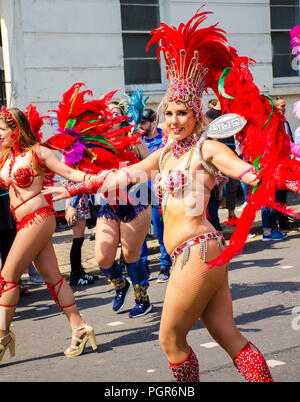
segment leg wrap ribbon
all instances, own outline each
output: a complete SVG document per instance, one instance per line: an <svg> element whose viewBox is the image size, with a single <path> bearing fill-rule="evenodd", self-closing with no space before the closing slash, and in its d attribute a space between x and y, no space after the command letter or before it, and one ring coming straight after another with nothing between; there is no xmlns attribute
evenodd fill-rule
<svg viewBox="0 0 300 402"><path fill-rule="evenodd" d="M259 350L252 344L249 341L242 350L238 354L233 361L235 366L239 372L243 375L248 382L273 382L271 374L267 364L263 356ZM253 345L254 349L251 347Z"/></svg>
<svg viewBox="0 0 300 402"><path fill-rule="evenodd" d="M63 306L61 306L61 305L58 298L60 292L63 284L64 283L64 279L62 276L61 278L57 283L53 285L53 284L46 283L48 289L52 297L59 308L61 310L72 306L76 304L76 302L75 301L69 305ZM57 290L56 292L55 289L55 288L58 284L59 286Z"/></svg>
<svg viewBox="0 0 300 402"><path fill-rule="evenodd" d="M173 363L169 362L170 370L176 381L177 382L200 382L199 369L198 359L197 358L192 348L190 346L190 353L189 357L185 360L179 363Z"/></svg>
<svg viewBox="0 0 300 402"><path fill-rule="evenodd" d="M0 302L2 294L14 289L18 287L20 283L16 282L9 282L4 279L0 271ZM0 304L0 329L2 330L6 330L6 309L9 308L15 308L18 306L16 305L5 305L1 303ZM5 289L4 289L6 285L13 285Z"/></svg>

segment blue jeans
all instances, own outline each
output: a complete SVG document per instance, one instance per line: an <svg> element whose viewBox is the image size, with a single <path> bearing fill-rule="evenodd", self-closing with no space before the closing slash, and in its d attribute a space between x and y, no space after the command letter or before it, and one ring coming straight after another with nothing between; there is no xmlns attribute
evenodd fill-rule
<svg viewBox="0 0 300 402"><path fill-rule="evenodd" d="M246 202L248 202L248 195L249 189L249 185L245 183L241 180L240 181L240 182L244 196L245 203Z"/></svg>
<svg viewBox="0 0 300 402"><path fill-rule="evenodd" d="M219 218L218 212L220 204L220 200L219 200L215 197L214 190L212 190L211 193L208 205L209 220L212 225L218 230L222 230L220 223Z"/></svg>
<svg viewBox="0 0 300 402"><path fill-rule="evenodd" d="M269 209L265 207L261 209L262 222L262 226L263 230L269 229L274 230L277 226L277 211L273 209Z"/></svg>
<svg viewBox="0 0 300 402"><path fill-rule="evenodd" d="M161 256L160 254L159 260L161 264L161 269L169 269L172 263L169 255L166 250L164 245L163 240L164 225L161 219L161 215L159 212L159 208L152 206L152 222L154 230L155 235L158 239L160 250ZM146 267L148 267L148 249L146 239L145 240L141 250L140 256L142 260Z"/></svg>

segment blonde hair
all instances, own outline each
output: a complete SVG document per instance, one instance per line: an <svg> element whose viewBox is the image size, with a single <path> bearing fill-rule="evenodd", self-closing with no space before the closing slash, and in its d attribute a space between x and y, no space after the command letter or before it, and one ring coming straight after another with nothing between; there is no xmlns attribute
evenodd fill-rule
<svg viewBox="0 0 300 402"><path fill-rule="evenodd" d="M197 119L195 130L193 134L199 138L208 125L208 121L204 114L200 114L202 115ZM157 111L157 115L162 114L164 115L167 108L168 104L171 100L168 98L168 94L166 93L162 99L162 100L158 106ZM186 107L188 109L192 110L195 117L195 112L194 108L188 105L188 101L178 101L175 103L183 103Z"/></svg>
<svg viewBox="0 0 300 402"><path fill-rule="evenodd" d="M13 119L10 119L8 115L3 113L0 114L0 119L13 131L18 129L18 140L21 148L28 149L33 153L37 151L36 149L38 145L37 140L33 132L26 116L20 109L16 108L10 108L7 110ZM0 168L2 168L12 150L12 146L7 149L2 149L1 153L0 162ZM32 157L32 162L35 170L41 173L44 173L44 169L36 162L35 158Z"/></svg>

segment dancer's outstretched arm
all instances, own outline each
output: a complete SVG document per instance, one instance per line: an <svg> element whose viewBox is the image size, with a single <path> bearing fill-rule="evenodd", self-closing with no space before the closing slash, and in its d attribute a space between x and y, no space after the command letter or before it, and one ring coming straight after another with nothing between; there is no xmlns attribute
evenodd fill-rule
<svg viewBox="0 0 300 402"><path fill-rule="evenodd" d="M99 192L106 193L127 185L130 183L136 183L144 181L152 180L158 172L158 164L161 150L159 149L151 154L143 160L135 164L116 170L103 171L98 175L91 176L88 180L80 184L67 187L49 187L42 191L44 195L57 193L60 194L52 199L56 201L67 198L71 196L85 194L91 194Z"/></svg>
<svg viewBox="0 0 300 402"><path fill-rule="evenodd" d="M52 172L70 181L75 182L81 182L85 180L86 175L83 171L73 169L61 161L53 151L43 146L39 146L37 151L38 159Z"/></svg>

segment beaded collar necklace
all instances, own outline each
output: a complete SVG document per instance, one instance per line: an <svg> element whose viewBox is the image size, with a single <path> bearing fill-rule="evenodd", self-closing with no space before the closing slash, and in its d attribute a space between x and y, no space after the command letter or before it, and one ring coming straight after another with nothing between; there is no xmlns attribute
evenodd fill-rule
<svg viewBox="0 0 300 402"><path fill-rule="evenodd" d="M177 159L185 153L189 151L192 147L196 146L197 142L197 141L193 136L189 136L189 137L182 139L184 140L173 141L171 148L173 154L176 159L177 157Z"/></svg>

